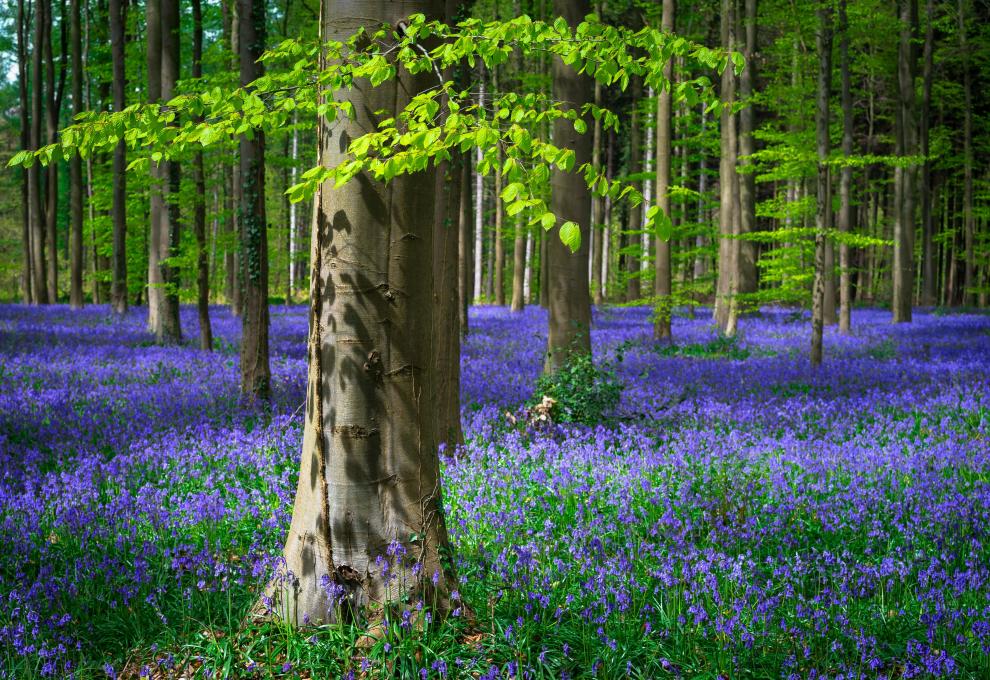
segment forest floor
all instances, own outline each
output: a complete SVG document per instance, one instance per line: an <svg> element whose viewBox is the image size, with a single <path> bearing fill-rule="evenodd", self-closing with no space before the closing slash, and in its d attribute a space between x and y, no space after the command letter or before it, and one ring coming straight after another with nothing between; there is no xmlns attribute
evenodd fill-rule
<svg viewBox="0 0 990 680"><path fill-rule="evenodd" d="M355 628L328 626L296 633L276 624L243 626L244 615L273 566L288 525L301 445L305 375L306 309L272 307L273 397L269 410L238 402L237 320L221 307L212 310L219 351L153 345L140 308L115 321L105 308L32 308L0 305L0 678L213 677L605 678L726 677L990 677L990 315L918 313L914 324L893 326L886 311L856 310L848 337L826 330L826 363L817 372L808 365L808 314L774 308L742 321L737 342L717 342L709 318L674 318L675 349L653 346L647 309L607 308L595 311L594 349L624 386L619 407L595 426L563 425L537 431L510 424L533 393L545 345L546 313L534 307L516 316L501 308L475 308L462 354L465 449L444 460L445 502L461 583L459 597L478 617L472 628L462 615L418 633L398 624L369 651L357 650ZM195 334L195 309L183 309L184 328Z"/></svg>

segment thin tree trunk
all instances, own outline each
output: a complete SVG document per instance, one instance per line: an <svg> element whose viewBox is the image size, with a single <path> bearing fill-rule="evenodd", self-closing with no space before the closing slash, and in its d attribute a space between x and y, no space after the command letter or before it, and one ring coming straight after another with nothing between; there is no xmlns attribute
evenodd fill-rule
<svg viewBox="0 0 990 680"><path fill-rule="evenodd" d="M29 74L28 69L27 35L30 21L25 4L25 0L18 0L18 7L16 31L17 42L18 80L20 115L20 143L22 149L32 149L30 107L28 91ZM34 299L32 292L32 197L30 187L30 169L22 169L21 201L22 215L21 235L22 239L22 267L20 284L23 304L30 304Z"/></svg>
<svg viewBox="0 0 990 680"><path fill-rule="evenodd" d="M735 189L739 186L736 177L737 149L736 116L731 111L736 98L736 80L732 67L723 70L721 85L721 99L724 105L721 113L720 130L721 135L719 177L720 189L719 222L720 231L718 273L714 315L717 327L724 334L728 334L734 325L732 318L734 306L733 300L738 284L738 241L734 238L738 231L735 207L738 203ZM722 0L720 35L722 45L729 49L736 49L731 37L734 32L735 16L733 0Z"/></svg>
<svg viewBox="0 0 990 680"><path fill-rule="evenodd" d="M640 244L642 228L642 206L629 206L627 213L628 217L624 251L625 255L626 288L625 301L632 302L640 299L641 295L640 258L633 254L641 249ZM643 95L642 80L638 77L634 77L632 88L632 111L630 128L629 173L634 176L642 172L642 123L639 105ZM642 182L636 178L632 183L638 187L642 187Z"/></svg>
<svg viewBox="0 0 990 680"><path fill-rule="evenodd" d="M658 91L656 122L656 199L660 214L657 218L672 223L670 192L672 155L672 109L673 63L671 59L664 67L664 77L670 85ZM655 294L657 298L654 311L655 319L653 334L655 340L669 340L671 336L671 317L673 308L671 260L671 234L662 235L658 229L655 247ZM668 34L674 33L675 0L663 0L662 9L661 29Z"/></svg>
<svg viewBox="0 0 990 680"><path fill-rule="evenodd" d="M503 203L500 197L502 189L501 154L499 154L499 163L496 169L495 177L494 204L495 213L494 252L494 265L493 269L494 287L494 304L501 306L505 306L505 290L504 279L505 259L504 236L503 230L504 214Z"/></svg>
<svg viewBox="0 0 990 680"><path fill-rule="evenodd" d="M914 265L913 251L914 235L914 178L916 173L912 167L898 166L895 170L895 185L894 260L892 270L892 299L893 319L895 323L910 322L912 318L912 308ZM896 122L897 155L902 157L914 155L916 151L915 139L913 31L914 23L914 0L900 0L899 15L901 26L897 68L899 91Z"/></svg>
<svg viewBox="0 0 990 680"><path fill-rule="evenodd" d="M962 57L964 103L963 104L963 168L964 172L963 203L964 264L963 287L963 304L972 306L976 303L975 256L974 245L975 219L973 205L973 169L974 159L972 137L972 78L970 66L970 54L967 39L967 29L966 20L970 9L968 0L957 0L959 47Z"/></svg>
<svg viewBox="0 0 990 680"><path fill-rule="evenodd" d="M841 0L839 5L841 69L841 101L843 116L842 154L847 160L853 155L853 133L854 118L851 85L849 48L849 27L847 13L847 0ZM844 240L839 245L840 271L840 290L839 331L847 334L851 329L851 309L852 297L851 292L850 248L848 242ZM840 181L840 207L838 229L843 235L848 235L852 230L853 209L852 202L852 168L848 165L844 165L841 170Z"/></svg>
<svg viewBox="0 0 990 680"><path fill-rule="evenodd" d="M196 195L193 224L194 232L197 244L197 308L198 312L200 349L210 351L213 347L211 323L209 309L210 272L207 247L206 226L206 199L203 152L197 151L194 157L194 183ZM192 77L197 79L202 77L202 52L203 34L201 0L192 0L193 28Z"/></svg>
<svg viewBox="0 0 990 680"><path fill-rule="evenodd" d="M474 215L475 219L474 232L473 267L473 276L472 301L477 301L482 297L483 267L483 254L484 198L484 177L480 171L476 171L474 176L475 184ZM485 105L485 74L482 66L479 76L479 103L482 109ZM482 152L480 148L476 152L476 161L480 164L482 157Z"/></svg>
<svg viewBox="0 0 990 680"><path fill-rule="evenodd" d="M114 312L120 315L126 313L128 305L127 295L126 222L126 144L122 138L113 150L112 211L111 306ZM119 0L110 0L109 4L113 82L113 106L115 111L121 111L126 106L125 55L125 41L124 28L126 24L125 5Z"/></svg>
<svg viewBox="0 0 990 680"><path fill-rule="evenodd" d="M755 103L751 101L757 76L756 71L757 39L757 0L744 0L745 19L744 26L745 37L743 50L745 65L739 79L739 97L746 105L739 113L739 155L748 158L756 151L755 139L753 135L756 125ZM740 210L738 222L739 235L744 237L756 231L756 174L748 172L739 177L739 198ZM757 293L757 243L745 239L738 241L738 293L747 295ZM751 166L753 161L741 160L740 166Z"/></svg>
<svg viewBox="0 0 990 680"><path fill-rule="evenodd" d="M604 198L595 193L591 197L592 202L591 217L592 243L591 270L590 275L593 303L597 306L603 303L603 239ZM592 142L592 165L597 170L601 168L602 126L600 118L596 118L594 122ZM594 86L594 101L596 106L602 106L602 91L601 84L596 80ZM601 2L597 2L596 13L601 15Z"/></svg>
<svg viewBox="0 0 990 680"><path fill-rule="evenodd" d="M70 306L74 309L82 309L84 302L82 283L83 257L82 231L83 227L83 195L82 158L77 154L73 154L69 161L70 180ZM72 95L73 115L79 115L84 109L82 86L84 75L82 67L81 0L71 0L70 41L71 47Z"/></svg>
<svg viewBox="0 0 990 680"><path fill-rule="evenodd" d="M461 178L459 185L460 192L458 222L459 227L458 250L458 285L459 317L460 333L465 336L469 331L469 317L468 313L471 302L472 292L472 281L470 273L471 251L472 236L471 231L471 162L468 153L463 154L460 164Z"/></svg>
<svg viewBox="0 0 990 680"><path fill-rule="evenodd" d="M49 300L46 276L44 202L40 164L35 163L28 169L29 197L31 212L31 235L33 304L48 304ZM34 39L32 47L31 92L31 133L30 148L37 151L42 145L41 126L44 113L43 104L44 87L42 78L44 37L45 33L44 25L46 20L45 5L51 0L36 0L34 15Z"/></svg>
<svg viewBox="0 0 990 680"><path fill-rule="evenodd" d="M817 180L817 205L815 225L815 254L812 311L811 364L817 367L823 362L823 344L825 256L828 212L827 208L830 201L828 181L829 169L827 161L830 150L829 127L829 105L832 70L832 11L829 0L819 0L818 11L818 26L816 37L819 66L816 115L816 142L818 163Z"/></svg>
<svg viewBox="0 0 990 680"><path fill-rule="evenodd" d="M162 311L165 295L159 262L162 256L162 223L164 209L162 191L163 172L159 163L151 161L151 181L149 190L148 265L148 329L157 336L161 335ZM161 0L145 0L147 95L149 103L159 102L162 98L161 84L162 48Z"/></svg>
<svg viewBox="0 0 990 680"><path fill-rule="evenodd" d="M295 578L274 581L275 609L292 626L348 619L377 629L385 612L405 609L415 613L417 603L441 618L451 607L450 592L456 588L442 504L435 412L438 376L431 354L447 350L444 340L435 338L436 294L450 300L448 290L437 290L432 266L438 194L436 172L431 168L411 176L400 176L384 187L368 178L356 179L342 189L320 191L318 216L313 233L308 398L302 457L291 526L284 549L285 567ZM429 86L428 72L376 87L358 80L348 92L358 120L321 121L319 140L320 163L332 167L341 160L338 135L359 136L375 125L371 111L400 111L412 93ZM362 24L374 31L380 21L394 24L412 11L423 11L429 19L442 16L443 2L324 1L321 21L324 40L338 38ZM363 253L362 259L350 259L345 253ZM438 392L456 399L456 389Z"/></svg>
<svg viewBox="0 0 990 680"><path fill-rule="evenodd" d="M268 278L269 269L265 199L265 134L257 130L251 139L243 135L239 141L241 190L239 209L242 295L241 394L266 399L270 393ZM245 86L263 75L263 66L258 62L265 48L266 33L265 0L239 0L240 84Z"/></svg>
<svg viewBox="0 0 990 680"><path fill-rule="evenodd" d="M53 52L52 37L54 22L51 0L46 0L45 35L44 42L47 104L46 109L46 128L48 144L57 142L63 90L66 75L65 14L63 0L60 25L62 37L62 58L60 82L56 84L55 64ZM59 293L58 284L58 251L57 244L59 163L53 160L47 167L45 222L46 240L50 249L47 261L46 278L49 300L53 303L58 302Z"/></svg>
<svg viewBox="0 0 990 680"><path fill-rule="evenodd" d="M545 370L551 373L561 369L574 354L590 354L591 305L587 267L590 232L588 222L590 217L591 195L581 173L567 173L555 168L551 175L552 209L559 219L576 223L580 227L581 245L573 254L555 232L546 234L549 293L549 316L548 349ZM567 102L578 111L593 98L591 81L555 57L552 64L553 96L556 101ZM569 120L554 120L553 138L556 145L575 150L575 168L591 161L591 137L577 133ZM591 11L587 0L554 0L554 11L574 27Z"/></svg>

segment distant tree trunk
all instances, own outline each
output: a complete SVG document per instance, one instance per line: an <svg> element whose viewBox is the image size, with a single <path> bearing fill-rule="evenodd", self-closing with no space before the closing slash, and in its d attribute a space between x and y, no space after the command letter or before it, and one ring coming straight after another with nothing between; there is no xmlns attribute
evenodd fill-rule
<svg viewBox="0 0 990 680"><path fill-rule="evenodd" d="M514 227L513 256L513 272L511 305L510 309L514 312L521 311L526 304L525 291L526 249L527 236L525 226L522 220L516 220Z"/></svg>
<svg viewBox="0 0 990 680"><path fill-rule="evenodd" d="M613 203L609 197L605 197L602 208L603 212L602 244L601 275L601 294L603 302L607 300L609 289L609 275L612 270L610 264L612 232L611 228ZM607 138L606 151L606 177L610 183L615 177L615 162L616 134L615 130L610 128Z"/></svg>
<svg viewBox="0 0 990 680"><path fill-rule="evenodd" d="M591 273L590 277L593 303L600 306L603 301L603 284L602 273L604 234L603 228L604 204L604 198L595 193L591 197L592 203L591 226L592 240ZM600 118L596 118L594 122L592 141L592 165L597 169L601 169L602 126ZM596 80L594 86L594 101L597 107L602 105L602 91L601 84ZM601 2L597 2L596 13L601 16Z"/></svg>
<svg viewBox="0 0 990 680"><path fill-rule="evenodd" d="M178 288L180 284L178 271L174 259L179 255L180 237L180 164L176 161L166 161L161 164L162 178L164 182L165 203L161 218L159 265L164 292L159 313L160 323L155 332L158 343L180 343L182 336L179 309ZM179 0L160 0L161 42L161 98L167 102L173 97L180 70L180 25Z"/></svg>
<svg viewBox="0 0 990 680"><path fill-rule="evenodd" d="M47 141L51 144L57 142L63 90L66 74L65 23L64 0L62 6L60 27L63 38L61 51L62 59L60 81L56 84L55 65L52 42L52 32L54 28L54 20L51 0L45 0L45 38L44 43L46 74L47 115L46 122ZM53 303L58 302L58 250L57 245L59 164L56 160L47 165L45 222L46 240L50 246L46 275L49 300Z"/></svg>
<svg viewBox="0 0 990 680"><path fill-rule="evenodd" d="M28 71L27 34L29 30L30 19L26 11L25 0L18 0L18 7L16 31L17 45L20 128L20 143L22 149L32 149L30 106L28 91L29 76ZM29 305L34 299L32 292L32 196L30 188L30 169L22 169L21 205L22 211L21 235L22 239L22 263L21 280L22 302Z"/></svg>
<svg viewBox="0 0 990 680"><path fill-rule="evenodd" d="M818 165L817 178L817 205L815 227L815 258L812 309L811 365L818 366L822 363L823 345L825 256L828 207L830 201L828 176L829 172L827 161L830 150L829 127L829 105L832 70L832 12L830 0L819 0L818 11L818 26L816 34L817 50L819 58L819 73L817 90L816 131Z"/></svg>
<svg viewBox="0 0 990 680"><path fill-rule="evenodd" d="M269 269L265 201L265 135L257 130L252 139L242 135L239 142L241 191L239 209L242 295L241 390L243 394L266 399L270 392L268 278ZM263 75L263 66L258 62L265 48L266 33L265 0L239 0L240 76L241 86L245 86Z"/></svg>
<svg viewBox="0 0 990 680"><path fill-rule="evenodd" d="M77 153L69 159L70 181L70 305L73 309L82 309L84 302L82 285L83 255L82 233L83 227L83 194L82 159ZM82 86L84 75L82 65L81 12L81 0L71 0L70 38L71 50L72 93L73 115L79 115L84 109Z"/></svg>
<svg viewBox="0 0 990 680"><path fill-rule="evenodd" d="M739 78L739 94L741 101L748 103L739 113L739 154L745 158L756 152L754 133L756 125L755 103L751 101L756 80L757 36L757 0L744 0L745 16L744 28L745 38L743 49L746 64ZM739 177L739 197L740 211L738 219L738 232L743 236L756 231L756 175L752 172L747 172ZM752 294L757 292L757 244L750 240L740 240L737 245L738 253L738 294ZM740 165L751 166L753 161L743 160Z"/></svg>
<svg viewBox="0 0 990 680"><path fill-rule="evenodd" d="M206 200L203 152L197 151L194 157L194 183L196 195L193 224L194 233L197 244L197 302L200 348L207 351L212 350L212 331L209 310L209 298L210 274L207 247L206 228ZM197 79L202 77L202 48L203 36L201 0L192 0L193 28L192 67L192 78Z"/></svg>
<svg viewBox="0 0 990 680"><path fill-rule="evenodd" d="M841 0L839 5L841 69L841 99L843 118L842 155L848 159L853 155L853 133L854 129L853 104L851 86L849 48L849 26L846 8L847 0ZM851 329L851 305L852 301L850 251L849 244L844 240L839 247L840 269L840 294L839 331L847 334ZM840 183L840 206L838 231L847 236L852 230L853 209L852 202L852 168L846 165L841 168Z"/></svg>
<svg viewBox="0 0 990 680"><path fill-rule="evenodd" d="M505 306L505 292L504 279L505 259L504 236L503 230L504 214L503 203L500 197L502 188L501 162L495 172L494 205L495 212L494 255L493 277L494 281L494 304L501 306Z"/></svg>
<svg viewBox="0 0 990 680"><path fill-rule="evenodd" d="M591 306L587 266L590 232L588 222L590 218L591 194L581 173L567 173L555 168L551 175L552 209L561 221L573 221L580 226L581 244L576 254L563 244L556 231L546 234L549 293L549 320L548 349L545 371L552 373L564 366L573 354L590 354ZM566 102L579 111L583 105L593 100L591 80L555 58L552 65L553 96L556 101ZM575 150L575 168L591 161L591 137L577 133L569 120L554 120L553 138L555 144ZM554 12L574 27L591 11L587 0L554 0Z"/></svg>
<svg viewBox="0 0 990 680"><path fill-rule="evenodd" d="M641 296L640 258L634 255L634 251L638 251L642 228L642 206L630 206L628 210L627 232L625 242L626 300L628 302L639 300ZM639 110L639 104L643 97L642 79L634 76L632 86L632 112L630 128L629 156L628 166L630 175L636 175L642 172L642 122ZM631 183L642 189L643 183L638 178Z"/></svg>
<svg viewBox="0 0 990 680"><path fill-rule="evenodd" d="M670 194L672 154L672 116L673 60L664 65L664 77L670 85L657 93L656 144L656 185L655 194L658 208L666 220L672 220ZM655 317L653 335L655 340L669 340L671 336L671 321L672 307L671 236L663 237L658 233L655 243L655 294L657 298L654 311ZM675 0L662 0L661 29L669 35L674 32Z"/></svg>
<svg viewBox="0 0 990 680"><path fill-rule="evenodd" d="M897 166L895 170L895 185L894 260L892 268L893 318L894 323L908 322L912 321L912 307L914 268L913 246L914 240L914 185L915 169ZM914 103L914 61L912 44L914 23L914 0L899 0L900 38L897 67L899 91L896 121L896 154L901 157L914 155L916 151L916 139Z"/></svg>
<svg viewBox="0 0 990 680"><path fill-rule="evenodd" d="M833 238L826 236L824 246L824 264L822 272L823 282L822 317L823 324L829 326L836 325L839 321L837 311L837 293L835 271L835 246ZM826 179L824 228L826 232L833 227L834 220L834 212L832 206L833 184L832 173L828 172ZM832 63L831 56L832 44L833 20L830 10L829 25L830 34L827 48L829 52L829 77L831 80L831 69ZM832 86L829 82L829 92Z"/></svg>
<svg viewBox="0 0 990 680"><path fill-rule="evenodd" d="M963 108L963 164L964 176L963 199L963 228L965 253L963 283L963 305L974 305L976 301L975 256L974 246L975 220L973 205L973 164L974 159L972 137L972 78L970 66L970 54L968 45L966 19L969 13L969 2L965 0L957 0L959 47L962 57L964 103ZM902 11L902 22L904 12L910 12L910 7ZM907 96L905 91L902 96Z"/></svg>
<svg viewBox="0 0 990 680"><path fill-rule="evenodd" d="M471 231L471 160L468 152L461 155L460 165L461 179L459 183L460 196L459 201L458 226L458 285L459 317L460 333L465 336L469 331L469 320L468 313L471 302L472 292L472 282L470 264L472 256L471 251L472 236Z"/></svg>
<svg viewBox="0 0 990 680"><path fill-rule="evenodd" d="M159 262L162 257L162 225L164 208L162 192L163 171L161 165L151 160L151 176L149 208L148 253L148 329L158 337L162 326L162 311L165 295ZM162 47L161 0L145 0L146 42L147 96L151 104L162 100L161 81L162 59Z"/></svg>
<svg viewBox="0 0 990 680"><path fill-rule="evenodd" d="M115 147L113 153L112 205L112 225L111 290L110 296L111 306L114 312L120 315L126 313L128 305L127 292L126 221L126 143L122 138ZM109 4L113 84L113 109L120 112L126 106L125 53L125 41L124 28L126 24L125 4L118 0L110 0Z"/></svg>
<svg viewBox="0 0 990 680"><path fill-rule="evenodd" d="M484 207L484 177L480 171L476 171L474 175L475 185L474 210L475 223L474 229L473 266L473 283L471 301L478 301L483 294L482 285L484 269L483 247ZM479 102L481 107L485 107L485 77L484 68L482 65L479 75ZM477 162L481 163L482 153L480 147L477 151Z"/></svg>
<svg viewBox="0 0 990 680"><path fill-rule="evenodd" d="M736 99L736 80L732 67L724 69L721 80L721 99L724 104L721 114L720 129L720 156L719 177L720 189L719 222L720 231L718 273L714 315L716 323L721 333L728 334L734 327L735 304L734 299L738 284L738 241L734 238L738 231L735 207L739 204L735 189L739 186L736 178L737 148L736 115L732 113L732 106ZM721 44L728 49L736 49L731 37L734 32L735 14L733 0L721 0L720 26Z"/></svg>
<svg viewBox="0 0 990 680"><path fill-rule="evenodd" d="M935 305L936 294L935 290L936 278L933 239L932 181L931 164L926 159L922 167L921 193L922 231L921 304L926 306ZM923 91L919 130L922 155L927 159L930 151L931 94L934 75L934 0L926 0L926 25L923 62Z"/></svg>
<svg viewBox="0 0 990 680"><path fill-rule="evenodd" d="M456 586L442 504L435 412L438 377L432 355L446 348L437 344L434 295L448 296L448 290L434 291L433 253L436 222L436 171L431 168L411 176L398 176L386 187L364 176L338 190L324 183L313 237L307 414L299 479L291 524L283 553L286 568L295 578L272 582L276 611L291 625L317 624L344 619L375 629L383 625L382 616L423 605L439 620L451 609L451 592ZM375 124L370 111L401 111L410 94L429 86L429 72L373 87L360 80L347 92L359 119L320 123L320 163L332 167L344 156L337 143L340 134L358 136ZM444 15L439 0L396 3L382 0L326 2L322 10L322 39L341 38L364 24L374 31L380 21L393 25L412 11L422 11L431 19ZM363 259L351 260L345 253L360 253ZM456 397L456 390L438 393Z"/></svg>

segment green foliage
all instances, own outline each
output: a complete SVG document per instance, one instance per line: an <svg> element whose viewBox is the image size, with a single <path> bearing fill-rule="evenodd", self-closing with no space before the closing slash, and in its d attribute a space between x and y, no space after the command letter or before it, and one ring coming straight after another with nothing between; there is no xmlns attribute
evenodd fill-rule
<svg viewBox="0 0 990 680"><path fill-rule="evenodd" d="M700 343L657 345L654 349L660 356L669 357L685 357L719 359L744 360L751 356L751 351L747 348L740 346L738 338L734 336L719 336L708 342Z"/></svg>
<svg viewBox="0 0 990 680"><path fill-rule="evenodd" d="M623 392L623 384L616 374L615 366L622 361L621 347L615 359L596 365L589 353L575 353L566 364L551 374L544 374L538 379L534 396L526 406L533 407L541 403L545 396L555 400L549 413L553 422L579 423L589 425L606 421L613 415Z"/></svg>
<svg viewBox="0 0 990 680"><path fill-rule="evenodd" d="M286 40L262 58L267 64L281 66L245 87L235 89L206 80L162 105L133 105L118 113L85 114L62 132L59 141L35 151L22 151L10 160L10 165L29 165L112 148L122 138L137 154L132 156L131 169L144 167L151 161L182 159L201 147L231 143L237 136L284 128L293 112L318 115L331 123L340 116L355 119L355 110L346 93L358 79L379 86L404 74L435 73L437 85L416 95L398 116L378 115L373 122L377 128L351 141L348 158L335 167L311 167L287 193L293 202L310 198L325 181L339 187L361 173L383 182L451 159L455 153L481 149L477 171L486 176L498 166L508 187L502 196L508 216L523 215L530 226L552 229L558 222L544 198L552 170L581 173L592 192L638 206L644 198L635 184L606 178L601 168L576 163L574 150L557 146L547 138L551 122L568 119L580 135L588 132L588 119L600 120L604 129L618 127L618 117L607 109L589 103L580 109L537 93L503 93L489 102L475 102L471 90L463 90L442 74L481 61L490 70L517 52L524 56L550 54L604 85L626 89L634 76L656 90L671 88L675 102L704 103L710 111L720 108L708 75L681 79L673 88L663 75L663 67L676 57L715 72L742 66L739 55L707 48L647 26L637 31L601 23L593 16L572 30L562 18L551 22L535 21L524 15L506 22L469 19L450 27L414 14L405 25L358 32L346 41L322 43ZM651 209L645 227L670 235L670 219ZM564 222L559 237L574 251L580 246L580 231Z"/></svg>

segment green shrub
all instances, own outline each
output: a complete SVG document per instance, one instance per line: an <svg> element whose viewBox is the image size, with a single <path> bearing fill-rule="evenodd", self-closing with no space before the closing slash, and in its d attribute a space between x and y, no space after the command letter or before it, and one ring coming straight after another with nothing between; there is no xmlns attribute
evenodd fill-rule
<svg viewBox="0 0 990 680"><path fill-rule="evenodd" d="M542 403L545 396L554 400L549 415L554 422L593 424L607 420L614 412L619 402L623 389L623 384L616 374L614 366L622 360L621 347L614 361L604 361L597 367L589 354L576 354L554 374L544 374L538 379L534 396L526 405L531 410Z"/></svg>

